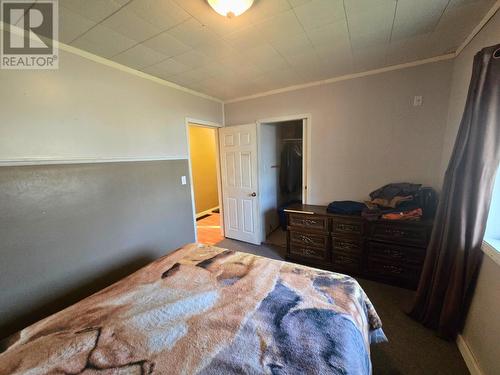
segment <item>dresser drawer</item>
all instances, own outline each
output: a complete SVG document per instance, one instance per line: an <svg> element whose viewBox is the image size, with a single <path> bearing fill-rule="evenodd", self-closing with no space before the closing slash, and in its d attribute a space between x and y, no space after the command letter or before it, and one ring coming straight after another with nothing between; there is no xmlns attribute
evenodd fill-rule
<svg viewBox="0 0 500 375"><path fill-rule="evenodd" d="M361 257L357 256L350 256L342 254L335 254L335 252L332 256L332 262L336 270L352 272L358 273L361 268Z"/></svg>
<svg viewBox="0 0 500 375"><path fill-rule="evenodd" d="M320 234L313 233L309 233L294 231L289 231L290 240L291 244L304 245L310 247L315 247L323 249L326 249L328 245L328 236Z"/></svg>
<svg viewBox="0 0 500 375"><path fill-rule="evenodd" d="M419 266L423 263L425 256L425 250L422 248L417 248L408 246L404 246L388 243L382 243L368 240L367 247L368 258L382 262L386 262L389 264L401 264L411 266Z"/></svg>
<svg viewBox="0 0 500 375"><path fill-rule="evenodd" d="M324 217L315 215L288 213L288 226L299 229L307 229L316 230L324 232L328 232L329 230L328 221L328 217Z"/></svg>
<svg viewBox="0 0 500 375"><path fill-rule="evenodd" d="M361 235L363 234L363 221L359 220L340 220L334 219L332 223L332 231L334 234Z"/></svg>
<svg viewBox="0 0 500 375"><path fill-rule="evenodd" d="M421 270L418 268L408 267L407 265L399 264L392 264L379 260L369 258L367 267L368 275L380 279L390 280L401 283L401 286L408 286L414 288L417 286L419 279Z"/></svg>
<svg viewBox="0 0 500 375"><path fill-rule="evenodd" d="M402 223L397 223L378 222L369 224L369 235L371 239L388 241L411 244L417 246L426 246L428 240L429 230L430 228L424 225L406 225Z"/></svg>
<svg viewBox="0 0 500 375"><path fill-rule="evenodd" d="M368 267L371 272L377 275L383 276L400 277L406 277L407 275L406 268L402 265L386 264L388 263L375 261L371 260Z"/></svg>
<svg viewBox="0 0 500 375"><path fill-rule="evenodd" d="M341 237L332 237L332 242L333 254L340 253L350 255L361 255L363 248L362 244L362 240L358 239Z"/></svg>
<svg viewBox="0 0 500 375"><path fill-rule="evenodd" d="M327 254L325 249L321 249L304 245L290 244L290 255L295 258L313 259L318 260L327 260Z"/></svg>

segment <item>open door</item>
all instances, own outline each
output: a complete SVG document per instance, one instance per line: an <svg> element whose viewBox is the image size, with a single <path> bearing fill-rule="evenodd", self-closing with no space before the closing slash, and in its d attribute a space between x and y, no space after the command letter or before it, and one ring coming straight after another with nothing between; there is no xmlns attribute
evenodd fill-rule
<svg viewBox="0 0 500 375"><path fill-rule="evenodd" d="M258 180L256 124L249 124L222 128L219 129L222 187L222 194L225 236L234 239L257 244L261 244L258 221Z"/></svg>

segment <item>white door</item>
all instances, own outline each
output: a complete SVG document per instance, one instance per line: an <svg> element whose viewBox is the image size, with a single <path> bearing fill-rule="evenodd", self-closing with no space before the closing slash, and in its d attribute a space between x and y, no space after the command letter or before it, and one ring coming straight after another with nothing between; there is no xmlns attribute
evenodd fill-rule
<svg viewBox="0 0 500 375"><path fill-rule="evenodd" d="M256 124L249 124L222 128L219 129L222 187L224 222L224 229L226 237L256 244L260 244L259 224L257 211L258 207L258 182Z"/></svg>

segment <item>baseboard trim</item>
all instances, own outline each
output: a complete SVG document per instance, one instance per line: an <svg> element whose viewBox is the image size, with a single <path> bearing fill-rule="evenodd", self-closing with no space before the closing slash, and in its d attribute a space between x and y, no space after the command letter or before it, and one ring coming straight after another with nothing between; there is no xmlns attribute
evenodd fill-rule
<svg viewBox="0 0 500 375"><path fill-rule="evenodd" d="M204 215L210 214L214 213L212 211L216 209L219 209L219 206L215 206L215 207L209 209L202 212L196 214L196 218L198 218Z"/></svg>
<svg viewBox="0 0 500 375"><path fill-rule="evenodd" d="M472 375L484 375L479 366L470 348L462 335L457 335L456 343L461 354L471 374Z"/></svg>

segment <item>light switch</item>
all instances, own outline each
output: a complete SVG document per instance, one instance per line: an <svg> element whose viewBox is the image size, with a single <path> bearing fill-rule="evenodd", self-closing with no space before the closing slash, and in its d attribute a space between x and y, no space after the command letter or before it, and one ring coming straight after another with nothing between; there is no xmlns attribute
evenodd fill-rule
<svg viewBox="0 0 500 375"><path fill-rule="evenodd" d="M181 183L182 185L186 185L187 184L187 180L186 176L181 176Z"/></svg>

